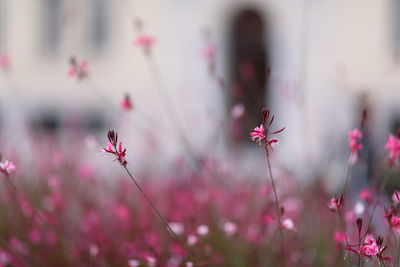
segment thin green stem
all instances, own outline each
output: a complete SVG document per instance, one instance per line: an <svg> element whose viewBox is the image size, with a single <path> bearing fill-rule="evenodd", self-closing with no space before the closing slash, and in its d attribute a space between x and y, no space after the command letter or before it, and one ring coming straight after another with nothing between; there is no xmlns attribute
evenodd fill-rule
<svg viewBox="0 0 400 267"><path fill-rule="evenodd" d="M189 257L193 259L194 258L191 252L179 237L173 230L168 222L161 213L155 206L153 203L133 176L129 170L125 165L124 168L129 176L130 178L144 197L153 210L158 216L165 225L169 231L169 232L180 244L185 250L189 256Z"/></svg>
<svg viewBox="0 0 400 267"><path fill-rule="evenodd" d="M280 250L281 254L282 264L284 267L284 241L283 230L281 221L280 206L278 198L274 181L272 173L270 161L269 156L268 148L266 148L266 155L271 183L273 190L275 199L276 213L277 211L279 229L280 237Z"/></svg>

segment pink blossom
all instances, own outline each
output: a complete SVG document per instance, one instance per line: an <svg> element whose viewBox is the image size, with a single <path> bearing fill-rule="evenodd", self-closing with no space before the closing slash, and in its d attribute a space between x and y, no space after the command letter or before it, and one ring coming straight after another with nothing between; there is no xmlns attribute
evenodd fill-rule
<svg viewBox="0 0 400 267"><path fill-rule="evenodd" d="M274 120L274 116L270 119L269 120L270 112L268 109L262 109L262 113L264 122L266 126L265 133L264 135L264 125L262 124L258 127L254 128L254 130L250 133L251 139L259 144L264 146L264 147L268 152L268 149L272 149L272 145L277 143L279 141L276 139L269 139L268 137L271 135L276 134L281 132L286 128L284 127L279 130L272 132L269 131L269 129Z"/></svg>
<svg viewBox="0 0 400 267"><path fill-rule="evenodd" d="M42 240L42 235L38 229L36 228L34 228L29 231L28 236L32 243L37 244L41 242Z"/></svg>
<svg viewBox="0 0 400 267"><path fill-rule="evenodd" d="M366 189L361 190L359 194L359 198L367 202L368 203L370 203L372 200L372 194L370 190L366 188Z"/></svg>
<svg viewBox="0 0 400 267"><path fill-rule="evenodd" d="M78 80L82 80L88 76L88 62L85 60L80 61L82 62L78 62L75 57L71 57L70 62L70 67L67 73L67 75L70 79L71 78L77 77Z"/></svg>
<svg viewBox="0 0 400 267"><path fill-rule="evenodd" d="M198 241L198 239L196 235L189 235L187 239L187 242L189 246L194 246Z"/></svg>
<svg viewBox="0 0 400 267"><path fill-rule="evenodd" d="M89 249L90 254L92 257L96 257L98 255L99 251L99 250L98 246L94 245L91 245Z"/></svg>
<svg viewBox="0 0 400 267"><path fill-rule="evenodd" d="M391 167L399 164L400 154L400 138L389 134L385 149L389 151L388 159L388 163L389 167Z"/></svg>
<svg viewBox="0 0 400 267"><path fill-rule="evenodd" d="M264 131L264 127L263 124L260 124L260 126L254 128L253 132L250 133L250 135L253 141L256 141L257 143L261 143L262 140L265 139Z"/></svg>
<svg viewBox="0 0 400 267"><path fill-rule="evenodd" d="M289 218L285 219L282 223L282 227L285 229L290 230L295 230L295 226L293 220Z"/></svg>
<svg viewBox="0 0 400 267"><path fill-rule="evenodd" d="M14 171L16 169L15 164L14 166L13 162L6 160L4 163L0 162L0 171L7 176L9 176L13 170Z"/></svg>
<svg viewBox="0 0 400 267"><path fill-rule="evenodd" d="M235 119L239 119L244 115L245 111L244 105L242 103L238 103L232 108L231 113L232 117Z"/></svg>
<svg viewBox="0 0 400 267"><path fill-rule="evenodd" d="M151 49L155 43L155 39L153 37L145 35L142 35L138 37L133 41L133 44L139 47L142 47L146 53L149 53Z"/></svg>
<svg viewBox="0 0 400 267"><path fill-rule="evenodd" d="M340 209L340 201L336 195L335 197L330 200L330 202L329 209L333 212L338 212Z"/></svg>
<svg viewBox="0 0 400 267"><path fill-rule="evenodd" d="M193 262L186 262L186 267L193 267L194 266Z"/></svg>
<svg viewBox="0 0 400 267"><path fill-rule="evenodd" d="M232 222L227 222L223 225L223 229L228 236L234 235L237 232L238 228L236 224Z"/></svg>
<svg viewBox="0 0 400 267"><path fill-rule="evenodd" d="M127 94L121 102L120 105L121 108L126 111L130 111L132 109L132 105L129 95Z"/></svg>
<svg viewBox="0 0 400 267"><path fill-rule="evenodd" d="M129 267L136 267L140 266L140 261L135 259L130 259L128 262Z"/></svg>
<svg viewBox="0 0 400 267"><path fill-rule="evenodd" d="M353 164L357 161L359 157L358 152L359 151L362 149L362 144L360 144L360 141L362 137L362 133L357 129L352 130L354 131L349 131L348 135L349 137L349 145L351 152L349 159L349 161L352 165Z"/></svg>
<svg viewBox="0 0 400 267"><path fill-rule="evenodd" d="M333 240L334 240L336 244L340 245L345 244L346 239L345 236L344 232L342 231L336 231L333 235Z"/></svg>
<svg viewBox="0 0 400 267"><path fill-rule="evenodd" d="M396 204L400 203L400 191L395 190L392 196L392 201L393 199L394 204Z"/></svg>
<svg viewBox="0 0 400 267"><path fill-rule="evenodd" d="M360 246L360 250L358 252L359 254L364 255L370 257L377 255L379 253L379 249L377 244L375 240L372 235L368 235L365 239L364 244Z"/></svg>
<svg viewBox="0 0 400 267"><path fill-rule="evenodd" d="M176 222L170 222L169 224L171 228L173 231L174 232L178 235L184 234L183 233L185 229L184 225L182 223Z"/></svg>
<svg viewBox="0 0 400 267"><path fill-rule="evenodd" d="M198 225L197 232L200 236L204 236L208 234L209 232L209 227L206 225L200 225L199 227Z"/></svg>
<svg viewBox="0 0 400 267"><path fill-rule="evenodd" d="M0 56L0 68L4 69L2 70L7 70L9 68L10 64L10 60L8 54L5 53Z"/></svg>
<svg viewBox="0 0 400 267"><path fill-rule="evenodd" d="M118 135L114 130L110 130L108 133L108 137L109 141L106 148L101 149L101 152L105 153L109 153L114 155L116 159L115 160L120 162L121 165L124 166L128 163L125 157L126 157L126 149L122 149L122 143L120 142L117 148L118 139Z"/></svg>
<svg viewBox="0 0 400 267"><path fill-rule="evenodd" d="M391 227L393 227L399 234L400 232L400 217L395 216L393 215L390 220Z"/></svg>
<svg viewBox="0 0 400 267"><path fill-rule="evenodd" d="M215 55L216 49L214 45L212 44L208 44L204 46L202 50L202 55L206 58L213 58Z"/></svg>

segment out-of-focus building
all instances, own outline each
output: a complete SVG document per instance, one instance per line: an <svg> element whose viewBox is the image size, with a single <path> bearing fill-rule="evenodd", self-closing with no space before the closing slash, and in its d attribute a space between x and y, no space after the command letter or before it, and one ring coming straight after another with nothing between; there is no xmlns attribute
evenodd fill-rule
<svg viewBox="0 0 400 267"><path fill-rule="evenodd" d="M367 96L371 112L371 129L375 143L382 147L389 131L393 131L400 114L400 1L330 0L242 0L167 1L153 0L140 1L128 0L0 0L0 54L6 53L10 59L10 68L0 76L0 96L2 131L12 128L17 118L23 117L26 126L64 127L76 119L78 125L103 131L112 126L132 137L132 151L136 151L138 160L149 147L169 147L168 154L175 155L181 151L180 138L170 137L182 129L196 151L207 152L218 147L218 152L233 146L246 150L248 133L255 122L261 122L261 115L254 117L260 106L268 106L276 114L275 127L287 126L285 132L281 135L279 152L290 166L328 156L327 148L332 150L345 142L347 130L357 127L362 107L361 95ZM229 132L224 132L222 142L216 142L220 129L232 120L231 109L236 103L242 103L249 115L241 125L243 133L232 139ZM141 20L143 32L154 37L156 42L153 48L150 65L142 49L133 45L136 35L134 21ZM71 55L89 62L89 79L79 82L66 76ZM160 87L171 95L180 125L171 125L169 113L165 108L165 96L160 96ZM204 47L211 42L216 48L214 75L210 75L209 61L201 54ZM119 103L127 92L135 105L132 112L125 114L119 110Z"/></svg>

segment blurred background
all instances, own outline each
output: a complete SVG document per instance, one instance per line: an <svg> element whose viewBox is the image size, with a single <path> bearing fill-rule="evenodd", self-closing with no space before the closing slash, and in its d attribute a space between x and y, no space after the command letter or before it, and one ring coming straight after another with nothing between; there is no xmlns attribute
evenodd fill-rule
<svg viewBox="0 0 400 267"><path fill-rule="evenodd" d="M395 0L374 1L356 0L287 0L283 1L265 0L241 1L237 0L171 1L149 0L145 1L125 0L0 0L0 54L8 58L8 66L2 68L0 78L0 130L3 153L13 150L26 151L27 157L33 157L26 145L26 134L48 134L61 141L72 132L80 132L75 138L85 139L97 150L105 144L106 131L115 127L128 150L128 160L137 168L163 168L187 153L219 159L233 159L241 157L240 170L252 170L255 162L263 161L262 153L249 139L249 132L262 121L260 107L268 107L276 116L273 127L286 129L279 137L280 145L274 154L284 166L295 170L304 165L328 170L318 162L335 158L338 165L347 162L347 131L359 126L362 110L369 110L368 130L372 133L365 142L367 157L370 162L385 155L384 146L388 133L396 131L400 121L400 2ZM68 76L71 56L88 62L88 78L80 80ZM141 35L152 36L154 43L149 51L134 44ZM128 112L121 110L120 103L127 93L130 97L134 108ZM308 178L305 170L302 177Z"/></svg>

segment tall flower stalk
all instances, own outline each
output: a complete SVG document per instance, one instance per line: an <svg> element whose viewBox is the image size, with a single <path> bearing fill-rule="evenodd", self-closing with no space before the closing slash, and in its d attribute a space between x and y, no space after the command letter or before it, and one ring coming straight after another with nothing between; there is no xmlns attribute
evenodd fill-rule
<svg viewBox="0 0 400 267"><path fill-rule="evenodd" d="M189 257L193 259L193 256L191 252L175 232L165 218L150 199L136 180L131 173L127 167L126 153L126 149L122 148L122 144L120 141L118 144L118 134L113 130L108 131L108 139L109 141L106 148L101 149L101 152L110 154L114 155L116 161L118 161L125 170L130 178L134 183L140 192L146 200L152 209L157 215L166 227L168 231L180 244L184 250L185 250Z"/></svg>
<svg viewBox="0 0 400 267"><path fill-rule="evenodd" d="M270 132L270 127L274 120L274 115L270 118L270 111L267 109L262 109L262 113L265 129L263 123L259 127L255 127L253 131L250 134L252 140L256 142L261 146L262 146L266 153L267 164L271 183L274 194L275 200L275 205L277 214L278 222L278 228L280 235L280 248L282 260L284 256L284 244L283 229L281 221L281 210L274 180L271 168L270 157L270 153L272 150L272 145L277 143L279 141L276 139L270 139L270 135L276 134L281 132L286 128L284 127L281 129L276 131Z"/></svg>

